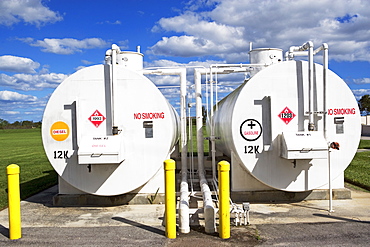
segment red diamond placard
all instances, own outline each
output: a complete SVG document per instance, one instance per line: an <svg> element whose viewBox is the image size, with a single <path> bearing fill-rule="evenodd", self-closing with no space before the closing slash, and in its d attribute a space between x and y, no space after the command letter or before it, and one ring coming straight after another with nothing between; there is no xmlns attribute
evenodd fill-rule
<svg viewBox="0 0 370 247"><path fill-rule="evenodd" d="M89 121L93 124L94 124L95 127L99 127L102 122L106 119L97 109L89 118Z"/></svg>
<svg viewBox="0 0 370 247"><path fill-rule="evenodd" d="M284 121L285 124L289 124L289 123L296 115L287 107L285 107L283 111L280 113L279 113L278 117L283 121Z"/></svg>

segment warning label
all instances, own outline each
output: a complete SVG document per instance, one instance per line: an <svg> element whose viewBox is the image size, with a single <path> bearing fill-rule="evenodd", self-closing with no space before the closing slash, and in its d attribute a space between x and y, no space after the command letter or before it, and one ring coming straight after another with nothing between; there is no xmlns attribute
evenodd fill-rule
<svg viewBox="0 0 370 247"><path fill-rule="evenodd" d="M262 127L260 123L257 120L253 119L248 119L243 122L240 127L240 133L243 138L248 141L254 141L258 139L261 136L262 132Z"/></svg>
<svg viewBox="0 0 370 247"><path fill-rule="evenodd" d="M296 115L287 107L285 107L282 112L279 113L278 117L283 121L284 121L285 124L289 124L290 121L293 120L293 119Z"/></svg>
<svg viewBox="0 0 370 247"><path fill-rule="evenodd" d="M69 127L67 124L61 121L58 121L53 124L50 129L50 134L53 139L57 141L63 141L67 139L69 135L70 132Z"/></svg>
<svg viewBox="0 0 370 247"><path fill-rule="evenodd" d="M356 114L356 112L355 108L339 108L337 109L328 109L328 115L352 115Z"/></svg>
<svg viewBox="0 0 370 247"><path fill-rule="evenodd" d="M147 113L143 112L145 113L134 113L134 119L163 119L165 118L164 113L165 112L158 113L160 112L151 112Z"/></svg>
<svg viewBox="0 0 370 247"><path fill-rule="evenodd" d="M89 118L89 121L94 124L94 126L98 128L102 122L106 119L97 109Z"/></svg>

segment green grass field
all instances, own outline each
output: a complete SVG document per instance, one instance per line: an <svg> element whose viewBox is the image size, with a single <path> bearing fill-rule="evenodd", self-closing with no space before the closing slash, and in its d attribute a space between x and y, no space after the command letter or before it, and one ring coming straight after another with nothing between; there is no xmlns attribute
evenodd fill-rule
<svg viewBox="0 0 370 247"><path fill-rule="evenodd" d="M1 209L7 206L7 194L6 190L7 188L6 167L10 164L17 164L20 168L20 176L21 198L24 199L53 185L57 184L57 175L56 173L50 164L44 152L41 136L41 129L18 129L12 130L4 129L6 130L0 129L0 189L0 209Z"/></svg>
<svg viewBox="0 0 370 247"><path fill-rule="evenodd" d="M359 147L357 148L362 149L369 149L370 152L370 140L360 140Z"/></svg>
<svg viewBox="0 0 370 247"><path fill-rule="evenodd" d="M369 149L369 151L356 153L355 157L351 163L347 168L344 173L345 179L346 182L350 183L367 190L370 191L370 140L361 140L359 146L360 149Z"/></svg>
<svg viewBox="0 0 370 247"><path fill-rule="evenodd" d="M21 199L24 199L45 189L53 185L57 184L57 175L46 157L42 144L40 129L28 129L6 130L0 129L0 189L0 209L7 207L7 194L6 190L7 186L6 167L10 164L16 164L20 166ZM357 153L354 159L350 165L345 171L345 180L362 188L370 190L370 147L370 140L361 140L359 148L365 149L369 149L369 151L365 152ZM196 151L196 143L193 139L194 148ZM208 153L208 147L204 150Z"/></svg>

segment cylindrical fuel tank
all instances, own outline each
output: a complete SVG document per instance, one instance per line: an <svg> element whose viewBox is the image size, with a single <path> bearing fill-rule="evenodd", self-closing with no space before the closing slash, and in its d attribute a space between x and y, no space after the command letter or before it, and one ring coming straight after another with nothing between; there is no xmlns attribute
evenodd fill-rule
<svg viewBox="0 0 370 247"><path fill-rule="evenodd" d="M168 158L178 138L179 130L179 120L176 112L157 88L147 77L126 65L126 60L132 58L121 54L117 57L123 61L116 64L113 72L111 64L91 66L80 70L68 77L54 92L51 96L44 112L42 131L43 142L45 151L50 162L61 178L74 187L86 193L107 196L124 194L139 188L147 183L163 166L163 161ZM134 54L133 59L141 58ZM135 65L134 68L138 68L143 67Z"/></svg>
<svg viewBox="0 0 370 247"><path fill-rule="evenodd" d="M259 72L220 102L214 114L216 149L231 157L235 161L231 168L241 166L243 171L250 174L265 185L279 190L300 192L315 189L328 183L328 166L330 161L332 179L341 175L353 158L356 152L360 138L361 130L359 109L355 98L344 81L331 71L327 69L327 79L325 84L323 78L323 66L314 63L313 74L313 80L310 87L309 79L308 62L304 61L287 61L271 65ZM240 180L243 176L236 174L232 180L233 190L239 191L244 189ZM308 131L309 114L313 114L314 131ZM340 145L339 150L328 148L331 143L336 143ZM310 102L310 90L312 94L313 102Z"/></svg>

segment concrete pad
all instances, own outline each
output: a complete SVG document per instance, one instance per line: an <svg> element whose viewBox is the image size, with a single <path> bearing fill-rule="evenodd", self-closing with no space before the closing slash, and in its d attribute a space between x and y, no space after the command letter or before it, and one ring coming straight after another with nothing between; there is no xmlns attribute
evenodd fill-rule
<svg viewBox="0 0 370 247"><path fill-rule="evenodd" d="M329 201L325 200L311 200L294 203L282 204L252 204L251 207L250 220L251 224L287 224L300 222L301 223L314 223L346 221L353 221L370 222L370 193L352 190L352 200L333 200L333 208L334 212L329 213Z"/></svg>
<svg viewBox="0 0 370 247"><path fill-rule="evenodd" d="M164 205L159 204L145 205L127 205L111 207L57 207L52 205L52 198L57 192L57 187L53 187L45 191L24 201L21 202L22 227L85 227L108 226L114 226L131 225L132 222L141 223L152 226L161 226L162 224L164 213ZM8 227L8 213L7 209L0 212L0 224L4 227Z"/></svg>
<svg viewBox="0 0 370 247"><path fill-rule="evenodd" d="M128 205L109 207L57 207L52 205L52 198L57 192L57 187L53 187L21 202L22 220L22 239L14 241L8 240L8 209L0 211L0 246L11 244L15 246L121 246L187 246L191 245L202 246L246 246L263 245L264 241L269 246L279 242L272 241L284 241L276 237L272 238L269 231L274 228L276 232L280 229L291 230L293 235L298 228L302 236L306 227L311 229L307 234L313 234L315 229L312 224L328 229L323 224L332 224L338 227L356 227L362 230L363 234L357 238L366 243L369 236L368 232L370 228L370 193L351 190L352 200L333 200L333 207L336 212L328 213L329 204L327 200L314 200L291 203L271 204L250 204L250 226L231 227L231 238L226 241L219 238L217 233L207 235L204 231L204 220L202 216L202 210L192 210L200 214L193 217L191 229L190 234L178 234L178 238L170 240L165 237L165 230L163 226L164 204L144 205ZM305 241L298 245L294 242L292 246L304 246Z"/></svg>

